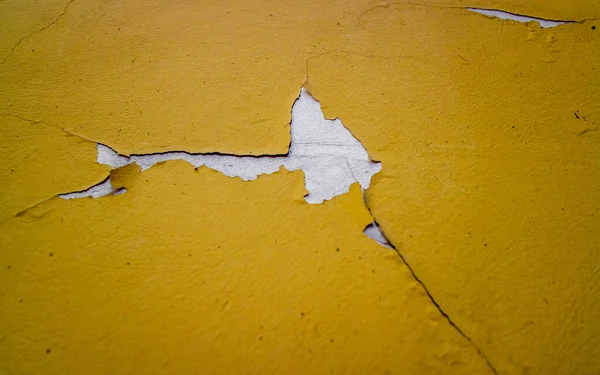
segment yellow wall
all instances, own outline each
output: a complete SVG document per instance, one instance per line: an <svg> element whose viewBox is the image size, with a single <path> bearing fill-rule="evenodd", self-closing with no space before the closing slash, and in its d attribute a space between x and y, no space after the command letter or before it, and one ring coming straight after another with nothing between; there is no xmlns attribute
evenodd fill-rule
<svg viewBox="0 0 600 375"><path fill-rule="evenodd" d="M435 0L417 3L282 1L197 2L193 1L0 1L0 187L0 374L386 373L408 374L600 374L600 131L600 37L600 5L593 1L483 1ZM327 118L339 117L383 168L366 194L366 205L359 187L319 206L305 203L302 173L283 171L248 182L174 160L142 172L132 165L112 171L96 162L96 141L125 154L178 150L243 154L285 154L289 143L290 109L302 85L320 102ZM574 22L551 28L490 18L468 11L466 7L492 8L537 17ZM110 175L114 187L127 187L126 195L64 201L56 195L93 186ZM398 252L380 246L361 232L375 218Z"/></svg>

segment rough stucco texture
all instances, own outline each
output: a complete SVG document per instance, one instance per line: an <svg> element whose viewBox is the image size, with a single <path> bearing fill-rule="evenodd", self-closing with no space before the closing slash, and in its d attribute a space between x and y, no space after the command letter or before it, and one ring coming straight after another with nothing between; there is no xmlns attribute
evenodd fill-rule
<svg viewBox="0 0 600 375"><path fill-rule="evenodd" d="M0 154L4 160L0 180L0 374L121 373L201 373L600 374L600 146L598 140L600 121L599 3L592 1L433 1L384 3L378 1L318 2L70 1L0 1ZM317 206L305 203L302 172L279 172L247 182L178 161L161 162L143 173L134 165L112 170L96 162L96 141L124 154L178 151L258 155L288 152L290 111L302 85L320 102L327 118L338 117L383 167L364 195L355 183L349 192ZM573 22L550 29L487 17L468 11L467 7L492 8L536 17ZM123 195L65 201L56 196L97 184L109 176L115 188L126 187ZM375 218L397 251L380 246L361 233Z"/></svg>
<svg viewBox="0 0 600 375"><path fill-rule="evenodd" d="M363 371L381 373L390 370L412 373L486 373L485 364L470 345L442 319L396 254L361 234L372 219L363 204L360 189L356 184L351 192L323 205L308 205L303 201L303 174L284 172L246 183L204 168L196 169L182 161L173 161L151 168L142 175L135 165L110 176L116 186L127 185L128 193L114 197L72 201L53 199L1 228L3 253L2 261L12 267L3 278L3 322L12 322L4 337L4 349L13 359L2 364L7 373L181 373L322 373Z"/></svg>
<svg viewBox="0 0 600 375"><path fill-rule="evenodd" d="M309 88L322 102L325 116L339 115L368 149L372 157L383 161L383 169L367 192L368 204L390 241L397 246L448 314L476 341L501 373L526 373L595 374L600 372L600 278L600 149L597 129L600 124L599 90L600 74L600 40L590 22L541 30L535 22L526 25L471 16L460 10L442 10L399 5L371 12L353 36L353 51L342 58L332 54L312 61L309 71Z"/></svg>

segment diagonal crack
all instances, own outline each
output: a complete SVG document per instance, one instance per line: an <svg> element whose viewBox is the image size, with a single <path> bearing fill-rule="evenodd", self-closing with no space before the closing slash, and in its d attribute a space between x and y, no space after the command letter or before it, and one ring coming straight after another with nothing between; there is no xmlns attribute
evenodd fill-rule
<svg viewBox="0 0 600 375"><path fill-rule="evenodd" d="M579 136L581 136L591 132L595 132L599 130L600 130L599 126L594 128L587 128L583 130L576 134Z"/></svg>
<svg viewBox="0 0 600 375"><path fill-rule="evenodd" d="M374 220L374 225L379 226L379 231L387 243L385 246L393 249L408 269L414 279L423 289L431 303L435 306L438 311L446 320L450 326L454 329L466 340L473 346L479 355L485 362L487 366L494 375L498 375L498 372L489 359L477 344L473 340L473 339L464 332L443 309L431 293L423 281L419 277L403 255L395 245L390 240L385 234L373 214L371 209L367 203L365 193L364 197L365 201L364 203Z"/></svg>
<svg viewBox="0 0 600 375"><path fill-rule="evenodd" d="M32 32L20 38L17 42L12 48L8 55L4 57L4 58L0 63L0 65L4 64L12 55L16 49L24 40L29 38L35 34L39 32L43 31L49 28L53 25L57 23L65 14L67 10L70 5L74 0L70 0L65 5L62 12L51 22L47 25Z"/></svg>
<svg viewBox="0 0 600 375"><path fill-rule="evenodd" d="M0 222L0 226L1 225L11 220L16 217L17 218L25 216L30 211L43 204L59 196L57 195L53 195L46 198L44 198L33 204L19 211L12 216L7 218Z"/></svg>
<svg viewBox="0 0 600 375"><path fill-rule="evenodd" d="M486 364L493 374L498 375L498 372L489 359L483 352L479 346L473 341L471 337L466 334L451 318L442 308L439 304L435 299L422 280L418 277L413 269L402 254L393 243L386 238L390 247L396 252L402 261L407 267L413 277L421 286L430 300L439 312L454 329L475 348L478 354L482 357Z"/></svg>
<svg viewBox="0 0 600 375"><path fill-rule="evenodd" d="M60 126L53 124L47 122L42 120L37 120L25 118L21 116L12 114L8 114L0 113L0 116L5 117L10 117L22 120L22 121L27 122L34 125L38 124L42 124L48 126L54 127L71 136L77 137L84 141L93 143L98 145L98 142L78 134L70 131Z"/></svg>
<svg viewBox="0 0 600 375"><path fill-rule="evenodd" d="M113 195L118 195L127 190L122 188L113 189L110 183L110 175L104 178L101 182L95 184L88 188L76 191L73 191L55 194L42 199L16 212L13 216L6 219L1 222L0 221L0 225L10 220L15 217L21 217L25 215L30 211L47 202L55 198L69 199L89 196L90 197L96 196L96 192L92 190L105 185L109 185L111 191L104 195L112 194Z"/></svg>

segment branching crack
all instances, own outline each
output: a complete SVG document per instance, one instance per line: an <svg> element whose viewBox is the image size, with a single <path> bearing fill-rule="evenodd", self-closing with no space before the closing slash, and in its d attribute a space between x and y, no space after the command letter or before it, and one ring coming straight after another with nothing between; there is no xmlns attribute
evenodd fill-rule
<svg viewBox="0 0 600 375"><path fill-rule="evenodd" d="M65 14L67 10L70 5L74 0L70 0L65 5L62 12L51 22L47 25L28 34L20 38L17 42L12 48L8 55L4 57L4 58L0 63L0 65L4 64L12 55L16 49L24 40L29 38L35 34L43 31L49 28L58 22Z"/></svg>

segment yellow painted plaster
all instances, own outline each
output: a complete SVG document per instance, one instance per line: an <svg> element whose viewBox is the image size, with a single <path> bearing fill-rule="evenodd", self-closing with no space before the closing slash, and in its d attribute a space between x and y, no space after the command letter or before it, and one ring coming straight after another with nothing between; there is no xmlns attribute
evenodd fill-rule
<svg viewBox="0 0 600 375"><path fill-rule="evenodd" d="M51 26L24 39L0 68L0 80L4 86L0 93L0 110L29 118L37 118L58 124L87 137L109 145L123 154L176 150L195 152L224 152L242 154L286 154L289 141L290 109L305 78L306 60L310 53L328 43L341 11L318 13L297 3L284 6L278 2L247 1L229 2L157 1L146 3L116 1L99 3L91 0L78 0L70 3L64 15Z"/></svg>
<svg viewBox="0 0 600 375"><path fill-rule="evenodd" d="M96 163L96 145L51 125L10 116L0 116L0 159L2 163L0 170L0 185L2 189L0 196L0 222L7 220L24 210L58 194L87 189L91 185L101 182L108 176L108 168Z"/></svg>
<svg viewBox="0 0 600 375"><path fill-rule="evenodd" d="M339 116L363 143L373 157L383 162L383 169L367 193L367 203L390 240L406 258L442 307L484 351L501 374L595 374L600 372L600 252L600 166L599 125L600 39L592 21L543 30L536 25L480 18L464 11L398 5L371 12L348 44L348 53L330 53L310 62L309 89L321 102L326 116Z"/></svg>
<svg viewBox="0 0 600 375"><path fill-rule="evenodd" d="M345 2L260 2L120 1L22 2L0 1L0 107L3 193L0 199L0 370L9 373L327 373L479 374L493 372L487 358L499 374L595 374L600 372L600 297L598 293L599 194L598 31L599 4L591 1L429 1L421 3ZM51 197L102 181L108 171L95 163L95 142L102 142L124 154L177 150L247 154L286 153L289 137L290 106L304 83L321 102L327 117L339 116L384 168L367 194L367 204L387 235L456 327L451 325L394 251L382 248L360 233L371 220L358 189L318 207L302 202L302 175L283 172L248 183L176 162L161 164L140 175L133 165L110 173L115 186L129 189L124 195L69 201ZM488 18L468 11L464 7L495 8L536 17L579 22L551 29Z"/></svg>
<svg viewBox="0 0 600 375"><path fill-rule="evenodd" d="M306 77L306 61L324 52L340 48L340 39L352 37L364 19L387 8L384 2L369 0L351 2L277 1L196 2L185 0L157 0L150 2L77 0L66 2L30 2L31 12L22 11L28 5L8 0L0 3L0 11L8 26L1 29L4 42L0 67L0 112L49 121L100 142L108 144L123 154L185 149L190 152L224 152L242 154L281 154L286 152L289 139L289 109ZM541 17L581 20L597 16L600 10L594 1L538 1L520 5L511 0L465 4L460 1L437 0L426 3L431 9L451 10L471 6L497 7L514 11L532 12ZM53 19L47 19L51 9L56 13ZM40 26L41 20L47 20L48 24ZM384 41L372 40L376 46ZM230 131L238 137L230 137Z"/></svg>
<svg viewBox="0 0 600 375"><path fill-rule="evenodd" d="M30 35L46 28L56 20L66 7L67 3L62 1L36 0L4 0L0 2L0 34L2 37L0 40L0 62L4 62L5 60L21 42Z"/></svg>
<svg viewBox="0 0 600 375"><path fill-rule="evenodd" d="M123 195L70 201L54 199L1 226L0 305L1 369L8 373L142 373L146 374L285 373L404 373L485 374L491 372L473 346L454 330L431 303L394 251L382 247L362 234L362 229L372 220L363 203L361 190L355 186L350 192L322 205L307 205L303 199L303 174L282 172L250 182L232 179L205 168L195 169L182 161L162 163L141 174L131 165L111 176L117 186L126 185L129 191Z"/></svg>

